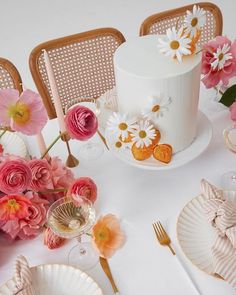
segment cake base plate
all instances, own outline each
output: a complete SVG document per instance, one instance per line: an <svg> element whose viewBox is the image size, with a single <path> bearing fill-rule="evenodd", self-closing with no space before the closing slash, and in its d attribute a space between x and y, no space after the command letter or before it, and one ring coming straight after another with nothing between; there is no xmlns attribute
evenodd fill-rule
<svg viewBox="0 0 236 295"><path fill-rule="evenodd" d="M143 161L139 161L133 158L132 153L130 149L117 150L112 143L111 135L105 132L105 136L107 144L110 150L117 158L130 165L140 168L150 170L164 170L173 169L181 166L186 164L194 159L204 152L208 146L211 140L212 136L212 127L211 123L205 114L199 111L197 121L197 132L196 137L192 143L192 144L182 151L174 154L170 163L166 164L158 161L152 157L148 159Z"/></svg>

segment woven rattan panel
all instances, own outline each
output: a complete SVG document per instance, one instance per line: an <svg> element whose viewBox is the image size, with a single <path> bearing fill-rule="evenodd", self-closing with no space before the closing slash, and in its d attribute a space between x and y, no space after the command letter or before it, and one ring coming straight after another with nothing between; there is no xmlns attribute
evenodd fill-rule
<svg viewBox="0 0 236 295"><path fill-rule="evenodd" d="M0 89L11 88L15 88L13 80L11 76L7 70L1 66L0 67Z"/></svg>
<svg viewBox="0 0 236 295"><path fill-rule="evenodd" d="M183 15L173 16L169 17L158 21L152 24L150 28L150 34L165 34L167 29L176 26L177 20L178 22L178 27L180 27L183 23L185 15L185 13L181 14ZM205 43L214 38L216 34L215 35L216 29L216 21L214 16L210 11L206 11L206 23L204 27L202 32L201 37L198 43L199 45L200 46Z"/></svg>
<svg viewBox="0 0 236 295"><path fill-rule="evenodd" d="M86 40L52 49L46 49L49 55L59 92L63 107L65 109L68 102L73 99L80 98L96 98L115 86L115 82L113 64L113 56L115 51L119 45L118 41L113 36L105 35L103 36L99 36ZM53 101L47 75L42 53L39 58L39 69L43 80Z"/></svg>

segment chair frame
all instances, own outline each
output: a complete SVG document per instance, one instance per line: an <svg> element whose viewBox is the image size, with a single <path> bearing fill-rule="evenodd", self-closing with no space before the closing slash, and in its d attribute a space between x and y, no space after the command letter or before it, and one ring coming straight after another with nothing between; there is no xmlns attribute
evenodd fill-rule
<svg viewBox="0 0 236 295"><path fill-rule="evenodd" d="M200 3L195 3L181 7L174 9L169 10L152 15L146 18L141 25L140 30L140 36L148 35L150 31L150 27L156 22L159 20L163 19L167 19L172 16L176 16L181 15L188 10L192 9L194 5L196 5L211 12L218 21L216 28L215 36L220 35L222 35L223 21L223 19L221 11L218 6L212 3L208 2L198 2Z"/></svg>
<svg viewBox="0 0 236 295"><path fill-rule="evenodd" d="M18 90L21 93L23 91L22 80L20 75L17 69L14 65L13 63L8 60L4 58L0 58L0 66L6 70L8 72L12 79L14 86L14 88Z"/></svg>
<svg viewBox="0 0 236 295"><path fill-rule="evenodd" d="M113 28L101 28L77 34L56 39L42 43L33 49L30 55L29 60L29 64L31 73L37 88L42 98L50 119L56 118L55 109L50 96L46 87L42 79L39 69L38 61L43 49L47 51L60 47L72 44L78 42L101 36L109 35L110 36L112 35L117 40L119 44L125 43L125 39L121 32Z"/></svg>

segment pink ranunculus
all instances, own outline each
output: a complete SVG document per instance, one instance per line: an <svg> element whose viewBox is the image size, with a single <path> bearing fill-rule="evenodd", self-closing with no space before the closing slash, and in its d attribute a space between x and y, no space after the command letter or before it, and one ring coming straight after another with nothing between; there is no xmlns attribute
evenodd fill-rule
<svg viewBox="0 0 236 295"><path fill-rule="evenodd" d="M2 221L0 221L0 229L7 235L5 236L11 240L15 240L20 230L20 226L19 221L17 218L16 220Z"/></svg>
<svg viewBox="0 0 236 295"><path fill-rule="evenodd" d="M25 161L21 159L17 159L15 160L7 160L3 161L0 165L0 191L4 192L6 194L16 194L21 193L25 190L26 190L30 183L32 178L32 175L31 170Z"/></svg>
<svg viewBox="0 0 236 295"><path fill-rule="evenodd" d="M87 140L93 136L96 132L98 127L98 123L96 115L94 114L92 110L83 106L76 106L74 107L68 111L65 117L65 121L67 130L72 138L77 139L82 141Z"/></svg>
<svg viewBox="0 0 236 295"><path fill-rule="evenodd" d="M0 89L0 124L3 124L5 126L10 126L13 130L21 132L27 135L34 135L39 133L45 125L47 121L47 113L42 101L41 97L36 93L30 90L26 90L19 94L18 90L14 89Z"/></svg>
<svg viewBox="0 0 236 295"><path fill-rule="evenodd" d="M227 37L217 36L216 38L203 45L202 50L203 48L202 59L202 73L204 76L202 80L206 88L210 88L214 87L220 83L221 81L223 85L227 86L230 78L234 77L236 74L236 40L232 43ZM213 70L212 64L216 59L214 55L219 47L221 50L226 43L230 48L227 53L230 53L232 58L225 61L222 70L217 67Z"/></svg>
<svg viewBox="0 0 236 295"><path fill-rule="evenodd" d="M236 102L234 102L229 108L229 109L231 113L231 119L234 121L236 121Z"/></svg>
<svg viewBox="0 0 236 295"><path fill-rule="evenodd" d="M93 180L91 178L87 177L80 177L72 184L68 191L68 196L70 196L73 200L73 202L77 205L79 205L84 201L83 198L87 199L93 203L96 201L97 195L97 187Z"/></svg>
<svg viewBox="0 0 236 295"><path fill-rule="evenodd" d="M54 189L68 189L72 182L75 180L74 175L71 170L66 167L63 163L61 159L57 157L52 157L50 162L52 178Z"/></svg>
<svg viewBox="0 0 236 295"><path fill-rule="evenodd" d="M45 200L40 198L37 193L29 192L28 192L24 195L31 201L31 205L28 208L29 215L23 219L22 218L19 222L20 226L20 230L18 234L19 238L24 240L26 239L30 239L35 237L41 232L46 221L46 215L49 203Z"/></svg>
<svg viewBox="0 0 236 295"><path fill-rule="evenodd" d="M28 209L31 204L31 202L27 197L19 195L7 195L5 196L0 198L0 221L5 221L21 219L28 217L29 213Z"/></svg>
<svg viewBox="0 0 236 295"><path fill-rule="evenodd" d="M48 189L53 189L53 185L52 181L51 170L50 166L47 161L46 159L34 159L30 161L29 162L28 164L32 172L32 179L30 184L28 188L34 191L38 191Z"/></svg>
<svg viewBox="0 0 236 295"><path fill-rule="evenodd" d="M51 229L49 228L48 227L45 231L44 236L44 245L45 245L50 249L54 249L58 248L64 244L66 240L65 238L60 237L53 233Z"/></svg>

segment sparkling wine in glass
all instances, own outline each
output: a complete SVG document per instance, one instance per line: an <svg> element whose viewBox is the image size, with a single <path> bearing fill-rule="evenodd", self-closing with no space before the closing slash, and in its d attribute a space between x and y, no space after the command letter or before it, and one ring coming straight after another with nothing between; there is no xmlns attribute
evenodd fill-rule
<svg viewBox="0 0 236 295"><path fill-rule="evenodd" d="M77 206L73 203L72 198L66 197L58 200L51 205L48 211L47 215L48 225L55 234L61 237L69 239L76 238L79 243L71 249L68 256L68 261L70 265L76 266L83 270L87 270L95 266L98 261L98 254L90 242L82 242L81 239L82 235L87 234L92 227L95 221L95 210L92 203L88 200L80 197L83 201L81 205Z"/></svg>

